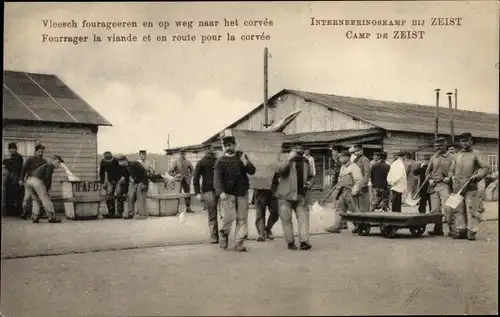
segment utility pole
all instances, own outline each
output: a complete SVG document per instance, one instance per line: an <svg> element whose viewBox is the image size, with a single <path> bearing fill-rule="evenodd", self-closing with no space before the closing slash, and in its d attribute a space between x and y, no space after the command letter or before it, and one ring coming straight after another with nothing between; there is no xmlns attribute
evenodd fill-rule
<svg viewBox="0 0 500 317"><path fill-rule="evenodd" d="M170 149L170 136L171 135L167 134L167 149ZM171 157L167 156L167 171L171 170L170 169L170 158Z"/></svg>
<svg viewBox="0 0 500 317"><path fill-rule="evenodd" d="M266 46L264 49L264 105L263 103L264 109L264 126L266 129L269 125L268 110L268 54L268 49Z"/></svg>
<svg viewBox="0 0 500 317"><path fill-rule="evenodd" d="M449 121L450 119L450 123L451 141L455 143L454 127L453 108L452 103L452 97L453 93L452 92L448 92L447 95L448 95L450 116Z"/></svg>
<svg viewBox="0 0 500 317"><path fill-rule="evenodd" d="M455 89L455 110L459 109L458 108L458 96L457 98L458 91L459 90Z"/></svg>
<svg viewBox="0 0 500 317"><path fill-rule="evenodd" d="M439 93L440 89L435 89L436 93L436 105L435 122L435 140L439 139L438 138L439 126Z"/></svg>

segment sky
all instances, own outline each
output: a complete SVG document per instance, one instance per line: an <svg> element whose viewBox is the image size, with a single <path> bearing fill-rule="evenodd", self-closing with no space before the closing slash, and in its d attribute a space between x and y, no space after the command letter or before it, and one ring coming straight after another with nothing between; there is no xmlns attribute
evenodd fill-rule
<svg viewBox="0 0 500 317"><path fill-rule="evenodd" d="M4 69L56 74L111 123L113 127L101 127L98 136L98 150L126 153L145 149L154 153L163 153L169 136L171 147L200 143L238 119L260 104L263 99L263 49L267 46L271 55L269 62L269 97L285 88L357 97L432 105L435 101L434 89L439 88L444 92L459 90L459 109L498 113L498 80L499 6L497 1L458 2L427 2L310 2L112 3L5 3L4 32ZM111 30L82 28L46 29L42 20L66 21L74 19L80 25L82 20L99 21L152 21L154 28L116 28ZM310 26L311 17L318 19L396 19L408 21L405 27ZM345 33L350 30L357 32L389 32L389 38L393 30L422 30L426 32L422 40L405 40L347 39ZM222 20L239 19L240 27L232 27L179 29L171 25L166 30L158 26L160 21L193 20ZM205 43L155 42L156 35L188 35L222 34L222 41ZM104 42L73 45L68 43L42 43L42 32L52 36L103 35ZM271 38L267 41L225 41L227 31L235 35L267 33ZM435 27L429 25L434 17L461 17L461 27ZM106 43L105 36L130 34L140 38L137 43ZM245 27L240 24L245 20L263 20L273 20L273 27ZM426 19L423 27L411 27L411 19ZM144 43L141 38L150 33L154 41Z"/></svg>

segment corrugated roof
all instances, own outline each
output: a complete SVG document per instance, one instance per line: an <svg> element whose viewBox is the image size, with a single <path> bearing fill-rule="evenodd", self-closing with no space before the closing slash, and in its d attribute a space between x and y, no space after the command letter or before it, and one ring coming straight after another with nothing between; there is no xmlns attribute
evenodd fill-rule
<svg viewBox="0 0 500 317"><path fill-rule="evenodd" d="M12 71L3 71L3 119L67 123L73 123L106 126L111 126L111 123L102 116L93 108L73 91L61 80L56 75L48 74L40 74Z"/></svg>
<svg viewBox="0 0 500 317"><path fill-rule="evenodd" d="M383 133L383 130L379 128L372 128L374 129L356 130L342 130L336 131L314 132L306 133L290 134L285 136L285 143L317 143L332 142L340 140L346 140L352 138L356 138L366 136L375 135Z"/></svg>
<svg viewBox="0 0 500 317"><path fill-rule="evenodd" d="M293 90L288 90L289 92L318 103L351 116L371 123L386 130L393 131L400 131L422 133L434 133L434 121L436 108L431 106L385 101L374 100L342 96L315 93ZM456 135L466 132L470 132L473 136L480 137L498 139L498 124L499 118L498 114L460 110L453 110L454 124L454 129ZM448 104L446 100L445 105L440 108L439 127L439 133L450 134L450 124Z"/></svg>

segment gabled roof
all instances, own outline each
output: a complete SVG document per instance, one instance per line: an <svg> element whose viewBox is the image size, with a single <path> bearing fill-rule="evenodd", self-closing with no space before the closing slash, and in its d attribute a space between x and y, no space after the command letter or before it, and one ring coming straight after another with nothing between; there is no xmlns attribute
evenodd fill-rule
<svg viewBox="0 0 500 317"><path fill-rule="evenodd" d="M289 92L323 105L331 109L339 111L358 119L365 121L389 131L398 131L422 133L434 133L434 121L436 108L432 106L386 101L374 100L326 94L315 93L293 90L289 90ZM465 132L469 132L476 137L480 137L498 139L498 129L499 115L497 114L462 110L453 110L454 126L455 134L457 135ZM447 106L440 106L439 129L439 133L450 133L450 127L449 110ZM442 98L443 102L448 106L448 102Z"/></svg>
<svg viewBox="0 0 500 317"><path fill-rule="evenodd" d="M385 130L434 134L434 128L435 106L430 106L388 101L384 101L316 93L287 89L283 89L269 99L271 103L279 97L288 93L297 95L305 99L322 105L330 109L335 110L372 124ZM456 135L469 131L475 137L498 139L498 130L499 114L461 110L453 110L454 122L454 129ZM439 134L450 134L449 110L447 106L440 106ZM263 104L261 104L226 128L233 128L263 108ZM203 143L211 141L217 138L219 134L216 134ZM441 102L445 102L444 97Z"/></svg>
<svg viewBox="0 0 500 317"><path fill-rule="evenodd" d="M3 115L4 119L62 123L84 124L104 126L111 126L111 123L104 118L99 113L80 97L55 75L49 74L40 74L12 71L3 71Z"/></svg>

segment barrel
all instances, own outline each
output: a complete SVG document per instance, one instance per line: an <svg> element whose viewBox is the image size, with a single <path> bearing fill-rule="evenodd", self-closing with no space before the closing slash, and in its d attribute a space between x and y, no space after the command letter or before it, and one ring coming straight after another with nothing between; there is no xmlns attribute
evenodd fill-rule
<svg viewBox="0 0 500 317"><path fill-rule="evenodd" d="M62 197L66 218L74 220L83 219L98 219L100 203L106 199L101 194L102 185L100 181L61 181Z"/></svg>
<svg viewBox="0 0 500 317"><path fill-rule="evenodd" d="M174 216L178 214L180 202L179 196L174 194L180 194L181 190L181 181L170 181L168 182L160 182L156 183L152 182L149 183L148 196L146 200L150 216Z"/></svg>

